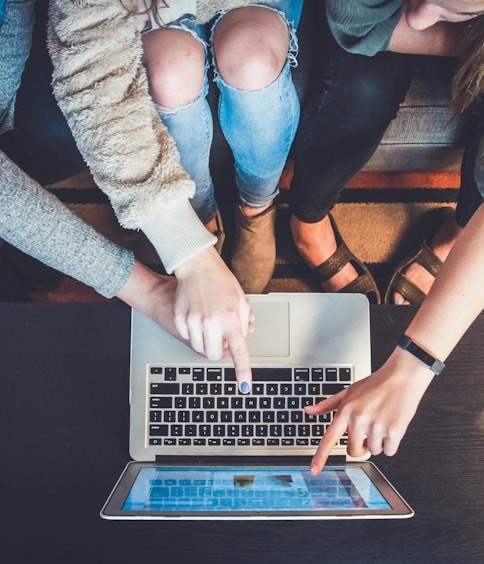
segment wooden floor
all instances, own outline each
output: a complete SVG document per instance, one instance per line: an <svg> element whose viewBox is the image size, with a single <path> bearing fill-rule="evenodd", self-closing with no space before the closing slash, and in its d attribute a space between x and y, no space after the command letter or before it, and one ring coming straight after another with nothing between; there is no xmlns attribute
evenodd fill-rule
<svg viewBox="0 0 484 564"><path fill-rule="evenodd" d="M334 211L334 215L348 245L358 257L367 264L380 285L384 285L393 265L395 248L403 242L416 216L434 205L455 205L460 179L459 172L406 173L400 172L361 172L348 185ZM108 203L91 182L90 177L83 173L77 178L48 187L82 217L94 225L98 230L117 242L132 249L138 259L158 270L162 270L152 249L147 247L146 241L140 241L143 235L120 229ZM309 271L302 262L293 245L287 224L289 212L285 203L292 173L287 170L281 181L281 201L278 234L278 257L275 275L268 288L269 291L318 291L318 286L311 280ZM53 292L32 292L31 299L35 302L102 302L107 300L90 288L66 276Z"/></svg>

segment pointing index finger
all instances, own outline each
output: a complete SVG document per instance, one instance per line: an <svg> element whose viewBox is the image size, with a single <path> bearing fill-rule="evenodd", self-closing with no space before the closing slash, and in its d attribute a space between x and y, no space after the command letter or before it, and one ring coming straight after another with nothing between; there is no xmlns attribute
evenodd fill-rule
<svg viewBox="0 0 484 564"><path fill-rule="evenodd" d="M320 442L316 452L311 461L311 473L315 475L319 474L324 466L333 448L347 429L347 423L343 418L336 415L332 423L329 425L327 430Z"/></svg>
<svg viewBox="0 0 484 564"><path fill-rule="evenodd" d="M241 331L242 330L234 330L231 334L226 336L227 345L233 361L237 380L240 391L244 394L246 394L250 392L252 385L252 373L250 363L249 353L246 341Z"/></svg>

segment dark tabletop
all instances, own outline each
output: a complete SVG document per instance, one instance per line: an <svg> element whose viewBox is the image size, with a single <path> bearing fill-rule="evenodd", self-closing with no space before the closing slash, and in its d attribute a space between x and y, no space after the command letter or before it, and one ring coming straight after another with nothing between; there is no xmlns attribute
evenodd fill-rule
<svg viewBox="0 0 484 564"><path fill-rule="evenodd" d="M1 483L0 562L56 563L183 562L302 562L478 563L484 561L484 497L483 493L484 431L484 393L482 382L484 359L484 314L478 319L449 358L446 370L432 383L395 457L375 456L373 460L415 509L416 516L407 520L231 522L118 522L101 520L98 512L129 458L128 449L128 402L130 309L119 303L103 304L0 304L0 411ZM391 351L396 337L405 329L416 309L409 307L373 306L371 310L373 367L379 367Z"/></svg>

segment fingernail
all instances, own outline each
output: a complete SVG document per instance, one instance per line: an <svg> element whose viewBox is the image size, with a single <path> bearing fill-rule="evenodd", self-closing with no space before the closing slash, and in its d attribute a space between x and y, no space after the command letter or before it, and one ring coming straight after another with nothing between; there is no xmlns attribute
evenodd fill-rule
<svg viewBox="0 0 484 564"><path fill-rule="evenodd" d="M250 391L250 387L248 382L244 381L240 384L240 390L242 394L248 394Z"/></svg>
<svg viewBox="0 0 484 564"><path fill-rule="evenodd" d="M311 474L313 475L317 475L318 473L318 467L316 465L312 465L310 469Z"/></svg>
<svg viewBox="0 0 484 564"><path fill-rule="evenodd" d="M396 301L396 305L402 305L404 300L403 299L402 297L398 297Z"/></svg>

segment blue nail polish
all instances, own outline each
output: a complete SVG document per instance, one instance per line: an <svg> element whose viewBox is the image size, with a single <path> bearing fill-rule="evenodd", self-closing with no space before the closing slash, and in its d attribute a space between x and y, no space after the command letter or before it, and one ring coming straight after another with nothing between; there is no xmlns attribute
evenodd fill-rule
<svg viewBox="0 0 484 564"><path fill-rule="evenodd" d="M403 299L402 297L398 297L396 301L396 305L402 305L404 300Z"/></svg>
<svg viewBox="0 0 484 564"><path fill-rule="evenodd" d="M240 384L240 390L242 394L248 394L250 390L250 386L249 386L248 382L245 381Z"/></svg>

